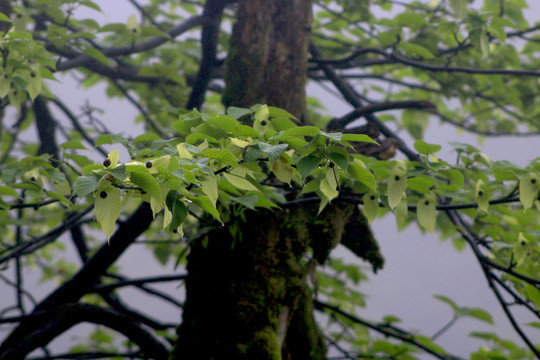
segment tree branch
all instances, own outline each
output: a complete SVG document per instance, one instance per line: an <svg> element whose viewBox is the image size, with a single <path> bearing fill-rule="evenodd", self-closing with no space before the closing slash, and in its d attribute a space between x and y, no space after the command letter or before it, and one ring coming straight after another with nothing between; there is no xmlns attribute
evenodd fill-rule
<svg viewBox="0 0 540 360"><path fill-rule="evenodd" d="M67 303L77 302L88 290L92 286L98 283L100 278L106 271L141 233L146 230L153 220L152 213L149 203L143 203L128 220L119 224L119 228L110 239L110 244L104 244L101 248L85 265L82 269L69 280L57 289L40 303L33 311L37 312L60 306ZM23 321L8 337L0 346L0 358L2 358L2 354L16 344L28 334L33 332L43 324L37 321Z"/></svg>
<svg viewBox="0 0 540 360"><path fill-rule="evenodd" d="M314 309L324 312L325 310L329 310L342 316L356 323L389 337L394 338L413 345L420 349L421 349L439 359L444 360L464 360L461 358L456 356L443 354L437 351L432 349L418 341L414 340L414 335L389 324L378 324L369 322L359 318L332 305L324 303L318 300L314 300Z"/></svg>
<svg viewBox="0 0 540 360"><path fill-rule="evenodd" d="M69 304L60 307L51 312L37 316L41 325L28 332L25 336L0 353L2 359L23 359L28 354L38 347L46 345L55 338L77 324L87 322L105 326L123 334L131 341L138 345L147 358L168 360L169 350L150 333L145 330L136 322L128 316L116 312L112 310L98 307L93 305L85 304Z"/></svg>
<svg viewBox="0 0 540 360"><path fill-rule="evenodd" d="M221 21L224 8L230 3L235 2L230 0L206 0L203 10L203 15L205 22L202 28L201 41L202 51L200 65L186 108L189 110L196 108L200 109L204 101L205 94L209 84L212 72L217 65L217 47L219 38Z"/></svg>

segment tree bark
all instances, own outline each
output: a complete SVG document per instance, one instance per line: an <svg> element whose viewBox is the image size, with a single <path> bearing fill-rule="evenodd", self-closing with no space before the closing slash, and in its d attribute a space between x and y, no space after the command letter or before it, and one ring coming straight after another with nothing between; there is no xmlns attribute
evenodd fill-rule
<svg viewBox="0 0 540 360"><path fill-rule="evenodd" d="M205 238L195 242L188 257L188 276L186 282L187 299L184 308L182 325L178 328L178 339L172 359L256 359L260 360L297 359L326 359L326 348L313 316L311 292L306 283L311 264L305 256L309 246L314 242L328 242L337 245L342 238L344 226L354 209L354 205L332 206L317 215L318 203L279 211L246 211L242 220L237 219L208 233Z"/></svg>
<svg viewBox="0 0 540 360"><path fill-rule="evenodd" d="M238 16L230 42L230 48L226 63L225 81L226 85L222 100L225 106L249 107L258 103L279 107L289 111L303 121L307 122L306 112L305 91L308 64L307 59L312 18L311 0L244 0L239 2Z"/></svg>

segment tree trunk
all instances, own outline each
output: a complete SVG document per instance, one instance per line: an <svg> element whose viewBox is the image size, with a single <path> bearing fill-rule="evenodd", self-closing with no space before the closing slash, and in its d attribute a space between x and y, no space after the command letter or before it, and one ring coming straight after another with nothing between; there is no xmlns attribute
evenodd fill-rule
<svg viewBox="0 0 540 360"><path fill-rule="evenodd" d="M225 106L249 107L258 103L279 107L287 110L303 121L307 121L306 115L305 88L307 76L307 59L312 18L311 0L242 0L239 4L237 21L234 27L227 59L225 77L226 87L222 100Z"/></svg>
<svg viewBox="0 0 540 360"><path fill-rule="evenodd" d="M178 339L172 355L172 359L255 359L259 360L296 359L326 359L326 347L313 315L312 295L306 281L317 263L306 256L311 246L314 258L323 263L329 253L342 239L353 245L353 251L361 249L359 256L364 255L366 249L372 249L367 227L366 245L359 244L358 231L347 231L351 224L356 230L360 214L356 206L337 203L329 206L318 216L318 203L287 208L279 211L247 211L226 223L224 227L215 229L193 243L188 259L185 303L182 323L178 329ZM226 65L225 79L226 85L222 101L227 106L249 107L258 103L282 108L294 114L304 125L308 123L306 113L305 90L307 75L307 58L312 17L311 0L240 0L237 21L233 29ZM383 263L373 263L374 269Z"/></svg>
<svg viewBox="0 0 540 360"><path fill-rule="evenodd" d="M187 300L184 307L183 321L178 330L178 339L173 355L173 359L255 359L259 360L298 359L326 359L326 348L314 319L311 292L306 283L312 264L305 257L308 247L314 242L339 243L347 220L353 211L353 205L330 206L317 216L318 204L275 211L246 211L243 221L238 219L208 233L204 240L195 242L188 257L188 277L186 281Z"/></svg>

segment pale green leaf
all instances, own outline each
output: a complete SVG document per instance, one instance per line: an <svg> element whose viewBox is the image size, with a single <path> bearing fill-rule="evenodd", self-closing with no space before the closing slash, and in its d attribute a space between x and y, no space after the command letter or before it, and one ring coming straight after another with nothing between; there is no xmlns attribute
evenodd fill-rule
<svg viewBox="0 0 540 360"><path fill-rule="evenodd" d="M96 194L94 206L94 212L96 219L100 224L103 231L109 240L114 231L115 225L122 209L122 203L120 197L120 190L110 186L106 188L99 188Z"/></svg>
<svg viewBox="0 0 540 360"><path fill-rule="evenodd" d="M390 174L388 181L388 200L390 208L393 209L399 204L402 198L407 187L407 181L406 172L401 169L395 168Z"/></svg>
<svg viewBox="0 0 540 360"><path fill-rule="evenodd" d="M200 185L203 192L212 202L215 205L217 201L218 197L218 190L217 181L216 177L209 176L200 182Z"/></svg>
<svg viewBox="0 0 540 360"><path fill-rule="evenodd" d="M434 231L436 223L436 202L434 197L430 195L426 195L418 201L417 206L417 214L418 220L421 226L431 233Z"/></svg>
<svg viewBox="0 0 540 360"><path fill-rule="evenodd" d="M522 177L519 184L520 197L520 201L521 201L525 209L531 208L536 198L537 198L540 187L540 176L537 174L531 173L526 176Z"/></svg>
<svg viewBox="0 0 540 360"><path fill-rule="evenodd" d="M320 185L319 190L321 191L325 198L322 199L322 200L330 201L339 195L339 193L336 187L331 185L328 181L326 176L325 178L324 178L320 181ZM326 205L327 204L323 201L324 205Z"/></svg>
<svg viewBox="0 0 540 360"><path fill-rule="evenodd" d="M516 241L513 246L513 262L515 266L519 266L525 261L527 257L531 255L534 249L534 244L521 232L520 232Z"/></svg>
<svg viewBox="0 0 540 360"><path fill-rule="evenodd" d="M475 200L477 203L479 208L484 211L486 212L488 211L489 203L489 197L486 188L485 188L483 180L479 179L476 183L475 188Z"/></svg>
<svg viewBox="0 0 540 360"><path fill-rule="evenodd" d="M376 194L372 192L368 192L362 197L363 205L363 212L366 217L367 218L369 223L372 223L376 218L378 214L379 210L379 202L378 198Z"/></svg>

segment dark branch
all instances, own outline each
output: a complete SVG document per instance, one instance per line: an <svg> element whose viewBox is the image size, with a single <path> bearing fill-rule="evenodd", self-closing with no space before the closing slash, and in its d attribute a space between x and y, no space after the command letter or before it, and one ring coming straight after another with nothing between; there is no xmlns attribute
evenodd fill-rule
<svg viewBox="0 0 540 360"><path fill-rule="evenodd" d="M219 40L220 28L223 11L226 5L233 1L213 0L207 0L204 6L203 15L205 22L202 29L201 38L202 53L200 65L190 97L186 107L189 110L196 108L200 109L204 101L205 94L209 84L212 73L218 63L216 58L218 41Z"/></svg>
<svg viewBox="0 0 540 360"><path fill-rule="evenodd" d="M138 345L147 358L160 359L167 360L170 351L150 333L142 328L139 324L129 317L111 310L87 304L68 304L56 309L56 311L43 315L37 317L41 326L35 328L18 341L7 348L0 352L2 359L23 359L28 354L38 347L44 346L55 338L74 326L80 323L87 322L105 326L123 334L131 341Z"/></svg>

